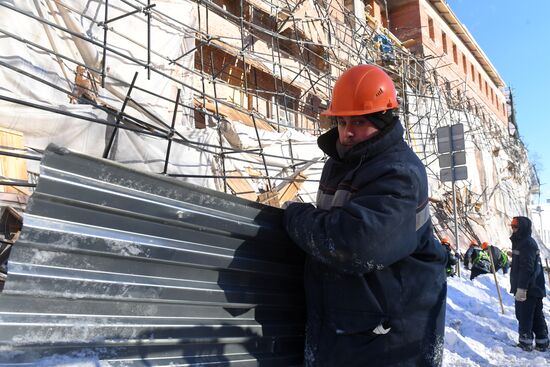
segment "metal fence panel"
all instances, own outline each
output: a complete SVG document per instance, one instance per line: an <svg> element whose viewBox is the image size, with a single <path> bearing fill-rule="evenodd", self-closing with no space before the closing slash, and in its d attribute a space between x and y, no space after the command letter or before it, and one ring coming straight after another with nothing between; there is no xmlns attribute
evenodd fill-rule
<svg viewBox="0 0 550 367"><path fill-rule="evenodd" d="M281 226L282 210L159 176L137 172L114 163L77 154L55 146L49 146L42 161L40 181L28 204L22 232L10 255L6 285L0 297L0 366L71 359L96 365L117 365L299 366L303 360L304 302L302 279L304 255L288 238Z"/></svg>

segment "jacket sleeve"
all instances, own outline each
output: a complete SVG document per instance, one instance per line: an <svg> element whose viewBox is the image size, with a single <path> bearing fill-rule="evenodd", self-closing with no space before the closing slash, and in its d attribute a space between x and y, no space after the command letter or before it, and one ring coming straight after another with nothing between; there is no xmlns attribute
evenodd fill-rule
<svg viewBox="0 0 550 367"><path fill-rule="evenodd" d="M329 210L316 209L312 204L291 204L285 211L284 224L289 236L307 253L318 261L343 272L362 273L381 269L402 259L414 252L417 246L416 219L417 198L419 190L417 176L406 167L393 169L355 193L349 201L341 207L334 207Z"/></svg>
<svg viewBox="0 0 550 367"><path fill-rule="evenodd" d="M535 276L536 264L538 248L536 244L533 240L530 239L526 241L525 246L521 250L519 258L519 264L518 277L517 288L528 289L533 280Z"/></svg>

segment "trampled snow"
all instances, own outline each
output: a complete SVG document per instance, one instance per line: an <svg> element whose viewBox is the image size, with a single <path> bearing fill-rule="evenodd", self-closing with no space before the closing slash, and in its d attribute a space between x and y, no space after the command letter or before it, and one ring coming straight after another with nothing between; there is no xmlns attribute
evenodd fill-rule
<svg viewBox="0 0 550 367"><path fill-rule="evenodd" d="M492 274L481 275L473 280L469 280L470 272L461 268L461 278L455 277L448 278L448 289L445 338L444 367L483 367L490 366L507 367L518 366L535 367L550 366L550 351L542 352L537 351L525 352L516 346L518 336L517 329L518 325L515 317L514 306L514 298L509 292L510 283L509 274L503 275L499 270L497 277L504 310L502 314L494 278ZM550 326L550 295L543 300L546 321Z"/></svg>

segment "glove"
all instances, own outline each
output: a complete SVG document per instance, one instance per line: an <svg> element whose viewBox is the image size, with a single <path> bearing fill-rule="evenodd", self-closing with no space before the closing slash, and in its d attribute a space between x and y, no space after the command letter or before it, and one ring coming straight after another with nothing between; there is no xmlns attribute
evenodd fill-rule
<svg viewBox="0 0 550 367"><path fill-rule="evenodd" d="M521 302L526 301L527 297L527 290L525 289L518 288L515 294L515 299L516 301Z"/></svg>

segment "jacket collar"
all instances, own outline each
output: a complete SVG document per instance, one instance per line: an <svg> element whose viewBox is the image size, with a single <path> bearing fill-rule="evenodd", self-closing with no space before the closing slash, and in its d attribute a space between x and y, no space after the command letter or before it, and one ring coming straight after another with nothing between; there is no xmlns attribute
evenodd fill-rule
<svg viewBox="0 0 550 367"><path fill-rule="evenodd" d="M394 117L392 124L375 136L352 147L343 158L340 158L336 149L336 143L338 139L338 131L337 127L333 128L320 136L317 141L318 145L327 155L336 160L344 162L354 162L360 160L361 158L366 159L373 157L402 141L404 130L398 118Z"/></svg>

